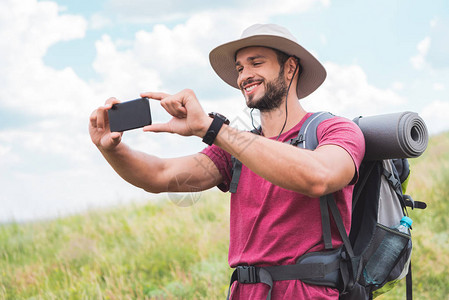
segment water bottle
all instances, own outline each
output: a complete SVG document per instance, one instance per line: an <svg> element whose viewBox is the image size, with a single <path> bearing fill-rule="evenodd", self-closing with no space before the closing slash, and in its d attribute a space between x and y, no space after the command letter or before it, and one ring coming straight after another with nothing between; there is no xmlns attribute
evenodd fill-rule
<svg viewBox="0 0 449 300"><path fill-rule="evenodd" d="M413 222L412 219L406 216L404 216L401 220L399 225L395 228L399 231L406 234L410 235L410 231L409 231ZM410 260L409 258L404 266L403 271L400 275L399 274L398 280L403 278L407 275L409 268Z"/></svg>
<svg viewBox="0 0 449 300"><path fill-rule="evenodd" d="M386 279L403 251L404 247L407 247L409 240L394 231L409 235L409 230L412 223L412 219L406 216L404 216L398 225L392 228L385 230L385 235L382 241L367 263L363 272L366 283L375 285L383 283ZM398 278L403 278L400 276L405 276L408 269L409 260L407 261L402 273Z"/></svg>
<svg viewBox="0 0 449 300"><path fill-rule="evenodd" d="M399 225L396 228L398 231L407 234L409 234L409 229L410 229L413 222L412 219L406 216L404 216L401 220Z"/></svg>

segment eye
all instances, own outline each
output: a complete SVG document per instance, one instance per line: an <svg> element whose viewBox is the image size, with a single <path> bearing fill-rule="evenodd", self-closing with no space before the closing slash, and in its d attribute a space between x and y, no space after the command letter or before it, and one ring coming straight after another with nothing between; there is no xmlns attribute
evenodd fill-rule
<svg viewBox="0 0 449 300"><path fill-rule="evenodd" d="M236 69L238 73L241 73L243 71L243 67L237 67Z"/></svg>

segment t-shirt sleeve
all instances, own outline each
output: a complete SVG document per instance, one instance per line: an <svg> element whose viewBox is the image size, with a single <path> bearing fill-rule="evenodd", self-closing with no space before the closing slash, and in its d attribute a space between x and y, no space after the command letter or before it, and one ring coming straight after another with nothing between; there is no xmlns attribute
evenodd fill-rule
<svg viewBox="0 0 449 300"><path fill-rule="evenodd" d="M363 134L359 127L355 123L348 119L341 117L335 117L324 121L317 127L317 134L319 142L318 147L325 145L336 145L341 147L347 151L351 157L356 168L356 173L350 184L355 184L358 178L359 167L364 157L365 151L365 142Z"/></svg>
<svg viewBox="0 0 449 300"><path fill-rule="evenodd" d="M230 184L231 180L231 170L232 166L231 159L231 155L217 146L213 145L208 147L199 152L209 157L215 165L219 171L223 179L223 181L217 186L221 191L225 192L229 191Z"/></svg>

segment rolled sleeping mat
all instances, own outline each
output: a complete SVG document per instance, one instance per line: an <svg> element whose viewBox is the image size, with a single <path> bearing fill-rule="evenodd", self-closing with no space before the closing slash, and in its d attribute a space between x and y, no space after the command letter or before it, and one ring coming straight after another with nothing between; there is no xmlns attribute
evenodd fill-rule
<svg viewBox="0 0 449 300"><path fill-rule="evenodd" d="M366 147L364 159L366 161L400 158L413 158L418 157L426 150L428 142L428 131L423 119L416 113L407 111L403 112L365 117L359 117L353 120L358 124L364 135Z"/></svg>

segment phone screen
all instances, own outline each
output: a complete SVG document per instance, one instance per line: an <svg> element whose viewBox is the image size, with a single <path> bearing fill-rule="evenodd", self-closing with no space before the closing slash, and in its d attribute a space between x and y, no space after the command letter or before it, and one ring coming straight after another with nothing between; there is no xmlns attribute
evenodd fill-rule
<svg viewBox="0 0 449 300"><path fill-rule="evenodd" d="M141 98L133 100L116 104L113 105L111 109L108 110L108 115L110 127L111 132L122 132L128 130L139 128L143 127L152 123L150 107L148 98Z"/></svg>

